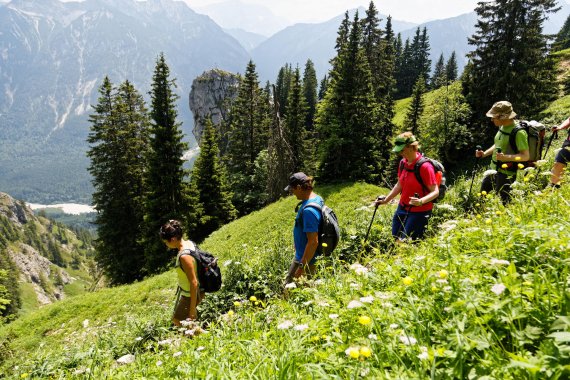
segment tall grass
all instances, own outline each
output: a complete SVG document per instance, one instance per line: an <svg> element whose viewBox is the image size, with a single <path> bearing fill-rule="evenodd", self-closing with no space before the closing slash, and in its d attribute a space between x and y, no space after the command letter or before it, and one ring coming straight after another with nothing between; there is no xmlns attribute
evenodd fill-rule
<svg viewBox="0 0 570 380"><path fill-rule="evenodd" d="M547 178L540 171L520 173L513 201L505 208L495 196L478 193L476 182L471 200L466 199L471 179L459 180L433 214L428 239L416 245L394 245L390 236L390 222L395 206L379 207L367 245L362 242L373 213L370 201L385 190L360 183L317 188L338 215L343 227L342 241L335 256L321 261L317 278L297 283L295 288L282 289L281 282L293 254L292 235L295 200L289 197L220 229L204 242L203 247L221 258L225 288L209 296L199 310L207 332L190 339L169 325L176 276L171 272L134 284L76 297L42 309L0 329L1 372L13 378L219 378L226 379L359 378L485 378L518 379L567 378L570 364L569 328L570 243L569 186L555 191L542 190ZM134 355L133 363L121 365L116 360L128 354Z"/></svg>

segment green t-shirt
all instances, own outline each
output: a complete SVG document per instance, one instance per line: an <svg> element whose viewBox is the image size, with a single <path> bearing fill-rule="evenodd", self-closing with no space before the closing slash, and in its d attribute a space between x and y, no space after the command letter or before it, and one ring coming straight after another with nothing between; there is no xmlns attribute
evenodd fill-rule
<svg viewBox="0 0 570 380"><path fill-rule="evenodd" d="M497 148L500 148L502 153L507 154L515 154L510 147L509 141L510 135L515 126L514 122L512 125L506 126L502 126L499 130L495 136L494 141L495 149L492 156L491 168L505 174L513 175L513 171L509 171L501 168L497 168L497 165L495 164L496 160ZM515 140L518 151L519 152L526 150L529 150L528 141L528 135L526 131L522 130L517 132Z"/></svg>

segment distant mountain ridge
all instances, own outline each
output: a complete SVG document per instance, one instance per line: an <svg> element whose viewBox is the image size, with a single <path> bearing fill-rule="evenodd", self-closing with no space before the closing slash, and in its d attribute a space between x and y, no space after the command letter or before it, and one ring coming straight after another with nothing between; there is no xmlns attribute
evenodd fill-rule
<svg viewBox="0 0 570 380"><path fill-rule="evenodd" d="M191 141L192 117L187 102L192 80L204 71L215 66L234 73L243 70L249 58L244 48L208 17L195 12L182 2L170 0L151 0L140 2L129 0L91 0L63 3L56 0L14 0L0 8L0 140L4 142L0 147L0 188L19 198L41 203L74 201L89 202L91 192L85 154L89 107L97 102L97 89L106 74L116 84L128 79L147 97L156 59L160 53L164 52L171 70L172 78L176 78L180 96L178 111L187 139Z"/></svg>

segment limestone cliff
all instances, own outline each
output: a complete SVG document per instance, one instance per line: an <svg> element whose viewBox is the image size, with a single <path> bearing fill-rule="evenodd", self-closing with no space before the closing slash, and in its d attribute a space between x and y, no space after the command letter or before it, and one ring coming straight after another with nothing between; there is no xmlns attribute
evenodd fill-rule
<svg viewBox="0 0 570 380"><path fill-rule="evenodd" d="M211 117L214 126L220 133L220 127L223 121L227 121L233 102L237 97L240 81L239 76L219 69L214 69L205 72L201 75L194 79L189 97L189 105L194 117L194 126L193 133L199 144L204 126L204 121L207 117Z"/></svg>

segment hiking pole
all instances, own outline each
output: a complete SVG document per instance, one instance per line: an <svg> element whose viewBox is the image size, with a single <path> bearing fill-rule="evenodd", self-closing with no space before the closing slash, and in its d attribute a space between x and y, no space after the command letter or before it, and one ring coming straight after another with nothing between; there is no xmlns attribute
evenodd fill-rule
<svg viewBox="0 0 570 380"><path fill-rule="evenodd" d="M377 204L376 203L372 218L369 225L365 238L364 242L365 244L368 238L369 234L369 233L375 217L375 215L379 205ZM387 197L383 196L379 196L376 200L377 201L383 200Z"/></svg>
<svg viewBox="0 0 570 380"><path fill-rule="evenodd" d="M551 137L549 138L549 142L548 142L546 150L542 158L543 159L545 159L547 153L551 145L553 138L558 134L557 132L559 131L555 131L551 133Z"/></svg>
<svg viewBox="0 0 570 380"><path fill-rule="evenodd" d="M476 158L472 171L472 178L470 187L468 195L468 200L470 200L470 196L472 191L472 188L476 171L475 169L477 168L479 161L480 157L476 157ZM476 148L477 151L482 150L482 147L479 145L477 145Z"/></svg>

